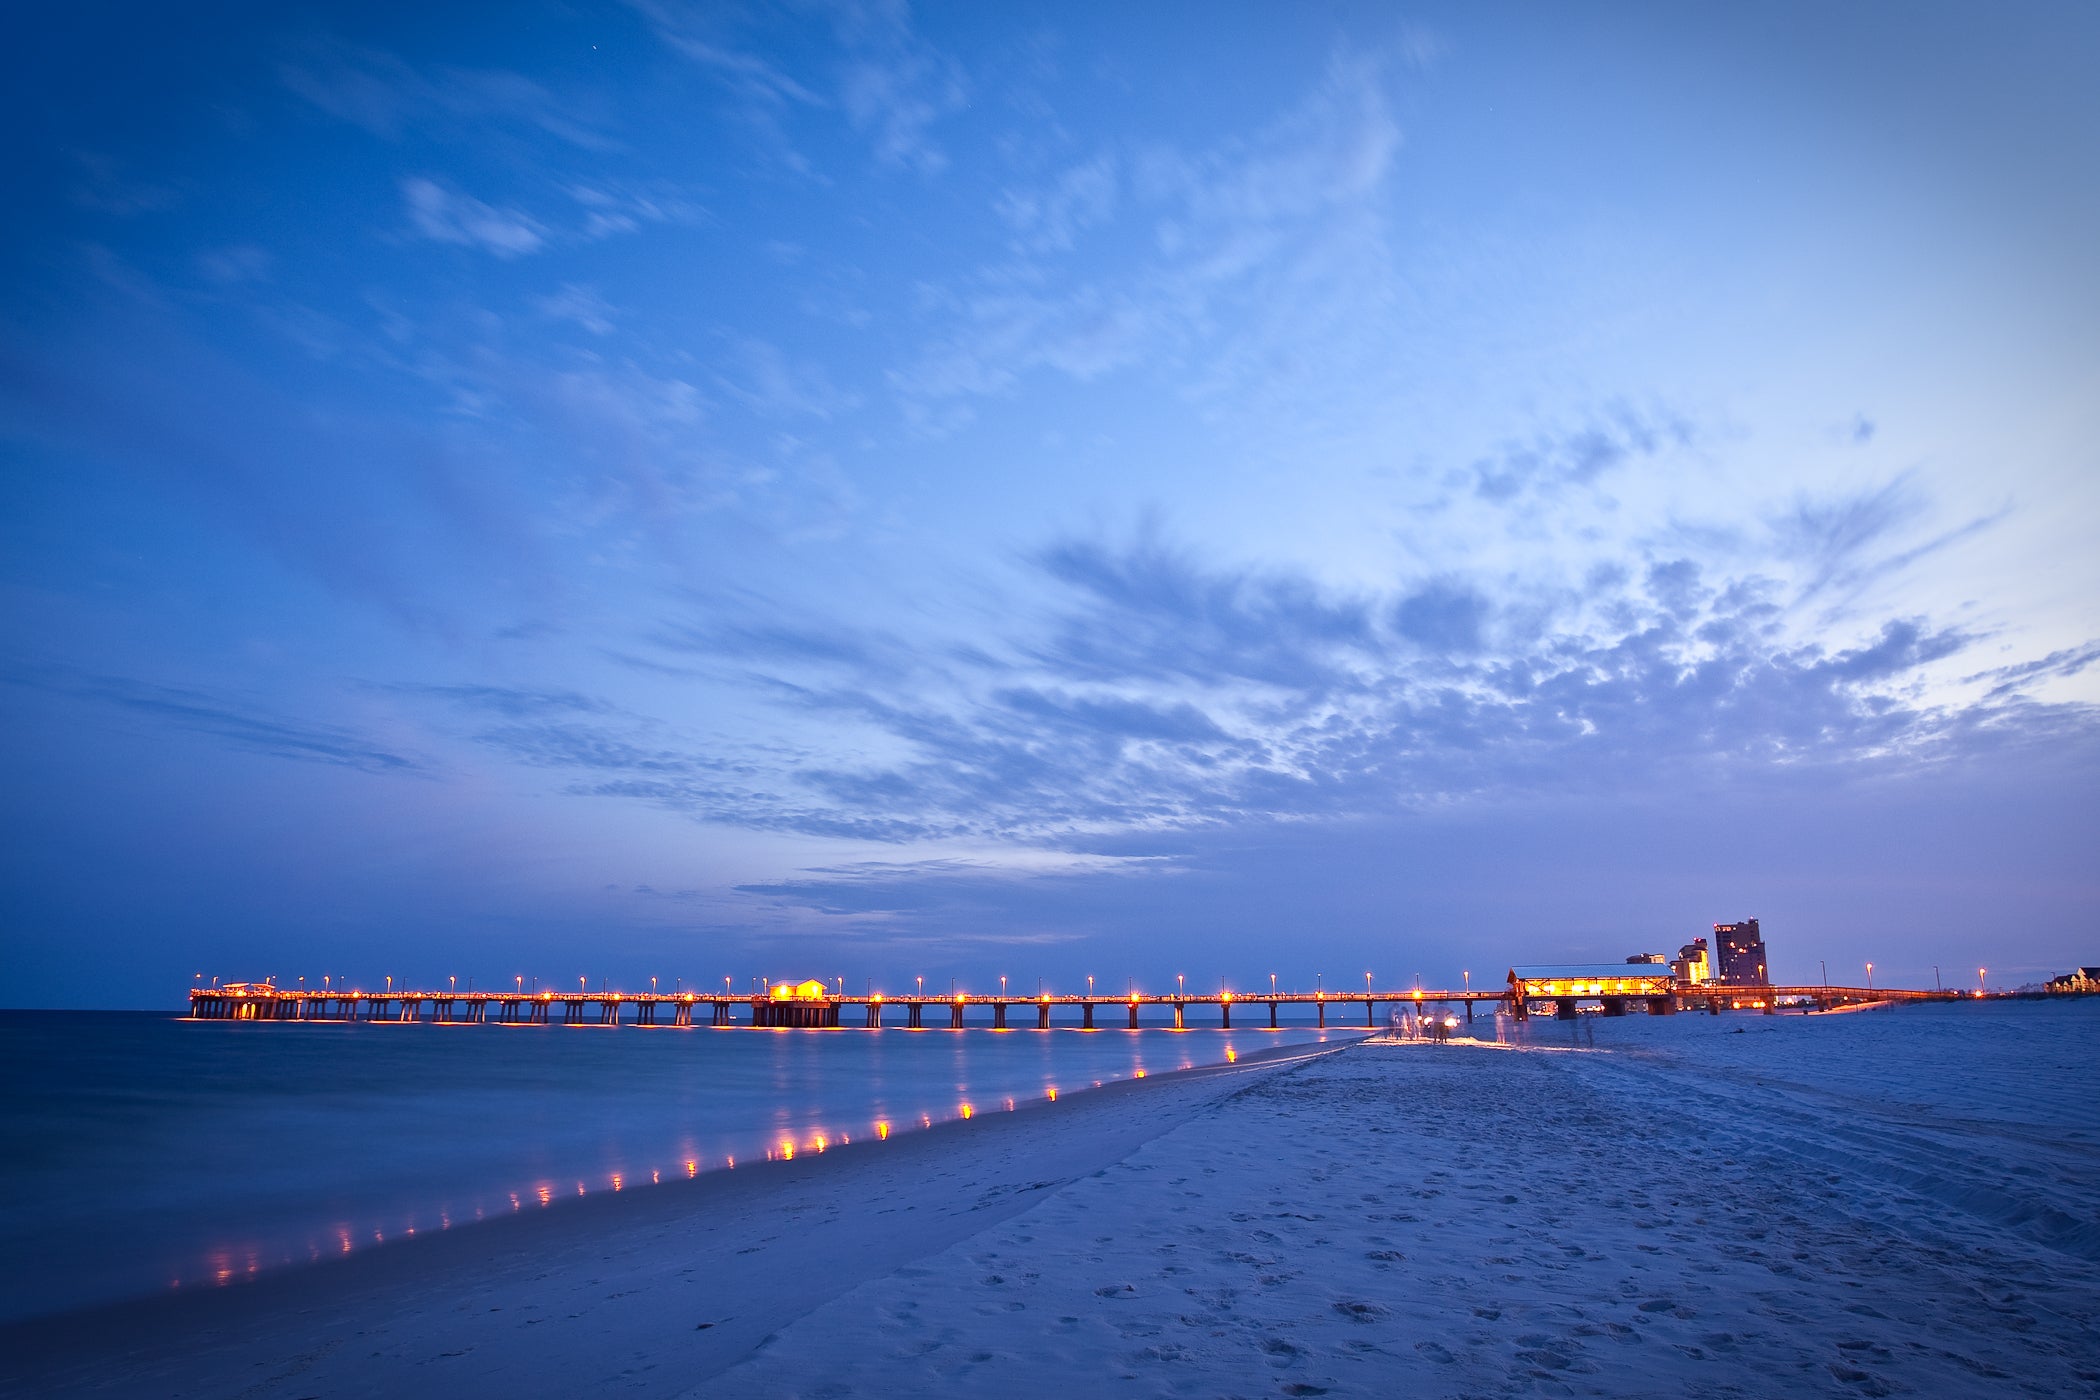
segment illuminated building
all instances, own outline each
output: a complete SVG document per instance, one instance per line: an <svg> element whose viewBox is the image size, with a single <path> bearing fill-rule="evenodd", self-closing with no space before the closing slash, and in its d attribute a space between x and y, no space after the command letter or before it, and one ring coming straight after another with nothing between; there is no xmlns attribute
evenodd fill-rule
<svg viewBox="0 0 2100 1400"><path fill-rule="evenodd" d="M823 982L812 979L797 984L784 982L771 986L765 996L753 999L753 1025L773 1027L835 1027L839 1025L839 1007Z"/></svg>
<svg viewBox="0 0 2100 1400"><path fill-rule="evenodd" d="M1753 918L1738 923L1714 925L1714 939L1719 967L1719 982L1731 986L1763 986L1769 984L1765 951L1757 919Z"/></svg>
<svg viewBox="0 0 2100 1400"><path fill-rule="evenodd" d="M1712 968L1706 938L1697 938L1682 947L1676 959L1670 963L1673 975L1680 984L1697 985L1713 981Z"/></svg>
<svg viewBox="0 0 2100 1400"><path fill-rule="evenodd" d="M1674 1009L1671 974L1665 969L1652 963L1625 964L1583 964L1513 967L1509 974L1512 1004L1520 1017L1526 1015L1531 1001L1551 1001L1556 1018L1571 1019L1576 1015L1578 1001L1589 998L1600 1002L1606 1016L1624 1015L1629 1001L1643 1000L1652 1014L1668 1014Z"/></svg>

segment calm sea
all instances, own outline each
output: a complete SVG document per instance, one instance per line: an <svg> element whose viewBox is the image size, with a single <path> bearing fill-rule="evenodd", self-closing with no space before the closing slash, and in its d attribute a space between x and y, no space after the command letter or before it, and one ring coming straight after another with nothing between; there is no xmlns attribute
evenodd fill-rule
<svg viewBox="0 0 2100 1400"><path fill-rule="evenodd" d="M206 1286L509 1212L547 1208L579 1195L624 1189L984 1113L1114 1080L1212 1063L1322 1034L1306 1026L1269 1030L779 1031L726 1028L192 1022L155 1014L0 1012L0 1121L7 1145L0 1171L0 1319L14 1319L176 1287Z"/></svg>

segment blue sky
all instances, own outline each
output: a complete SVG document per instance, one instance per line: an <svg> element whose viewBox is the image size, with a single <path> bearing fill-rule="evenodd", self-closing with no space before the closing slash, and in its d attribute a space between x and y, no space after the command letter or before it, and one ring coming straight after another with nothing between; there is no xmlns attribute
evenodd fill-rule
<svg viewBox="0 0 2100 1400"><path fill-rule="evenodd" d="M683 6L75 7L36 19L5 61L7 253L0 289L0 704L5 704L5 935L15 1004L158 1003L205 975L823 977L1191 981L1457 980L1460 971L1673 949L1717 920L1760 916L1781 977L1877 964L1877 978L2024 981L2100 958L2100 461L2100 103L2084 73L2100 32L2091 7L1271 6Z"/></svg>

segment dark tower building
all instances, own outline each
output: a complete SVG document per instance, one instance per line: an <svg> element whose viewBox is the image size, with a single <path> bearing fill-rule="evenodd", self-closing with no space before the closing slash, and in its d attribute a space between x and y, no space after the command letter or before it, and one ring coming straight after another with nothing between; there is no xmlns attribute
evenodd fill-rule
<svg viewBox="0 0 2100 1400"><path fill-rule="evenodd" d="M1757 918L1752 918L1738 923L1714 925L1714 940L1718 962L1718 980L1725 985L1748 986L1769 986L1765 946L1762 941Z"/></svg>

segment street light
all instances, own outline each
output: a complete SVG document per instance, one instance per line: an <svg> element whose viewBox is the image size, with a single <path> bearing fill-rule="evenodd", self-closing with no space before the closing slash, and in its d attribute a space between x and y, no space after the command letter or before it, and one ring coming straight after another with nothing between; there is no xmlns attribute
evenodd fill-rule
<svg viewBox="0 0 2100 1400"><path fill-rule="evenodd" d="M1088 994L1089 998L1093 997L1095 980L1094 975L1090 974L1087 976Z"/></svg>
<svg viewBox="0 0 2100 1400"><path fill-rule="evenodd" d="M1873 963L1868 960L1865 964L1868 991L1872 989L1872 980L1871 982Z"/></svg>
<svg viewBox="0 0 2100 1400"><path fill-rule="evenodd" d="M1000 976L1001 996L1005 996L1008 981L1007 976L1003 974Z"/></svg>
<svg viewBox="0 0 2100 1400"><path fill-rule="evenodd" d="M1372 982L1372 974L1369 970L1364 974L1366 983L1367 999L1370 995Z"/></svg>
<svg viewBox="0 0 2100 1400"><path fill-rule="evenodd" d="M1271 973L1272 996L1276 995L1277 989L1277 974Z"/></svg>
<svg viewBox="0 0 2100 1400"><path fill-rule="evenodd" d="M1184 990L1185 978L1185 974L1177 974L1177 997L1183 995Z"/></svg>
<svg viewBox="0 0 2100 1400"><path fill-rule="evenodd" d="M1986 990L1984 981L1986 969L1982 967L1978 967L1979 987L1979 997L1986 995Z"/></svg>
<svg viewBox="0 0 2100 1400"><path fill-rule="evenodd" d="M918 975L916 979L918 993L923 996L923 975Z"/></svg>
<svg viewBox="0 0 2100 1400"><path fill-rule="evenodd" d="M1822 970L1822 985L1827 989L1828 985L1827 964L1827 960L1819 959L1819 965Z"/></svg>

